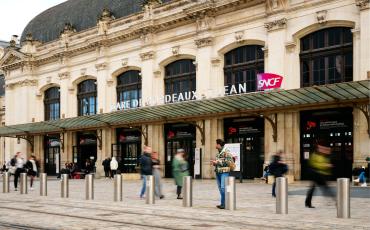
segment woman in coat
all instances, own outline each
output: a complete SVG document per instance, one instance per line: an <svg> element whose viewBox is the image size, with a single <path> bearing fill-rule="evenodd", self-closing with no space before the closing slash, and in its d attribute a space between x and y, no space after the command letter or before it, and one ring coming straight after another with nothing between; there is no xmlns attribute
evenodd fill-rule
<svg viewBox="0 0 370 230"><path fill-rule="evenodd" d="M110 162L111 178L115 177L114 176L117 172L118 167L118 163L116 159L116 157L112 157L112 160Z"/></svg>
<svg viewBox="0 0 370 230"><path fill-rule="evenodd" d="M185 150L183 149L178 149L176 154L173 160L172 165L173 172L173 176L175 180L175 184L177 185L177 199L182 199L181 192L183 184L183 177L188 176L189 176L188 166L188 162L185 159Z"/></svg>

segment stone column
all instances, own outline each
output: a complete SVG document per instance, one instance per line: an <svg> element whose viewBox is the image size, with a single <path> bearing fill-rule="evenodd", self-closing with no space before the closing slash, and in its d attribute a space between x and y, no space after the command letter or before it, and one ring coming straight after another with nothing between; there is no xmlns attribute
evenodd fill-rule
<svg viewBox="0 0 370 230"><path fill-rule="evenodd" d="M370 77L370 42L369 44L370 38L370 28L369 24L370 20L370 4L368 0L356 0L356 3L359 8L360 12L360 45L361 49L360 60L360 68L359 79L356 79L356 75L353 80L358 80L362 79L362 80L366 79Z"/></svg>
<svg viewBox="0 0 370 230"><path fill-rule="evenodd" d="M196 89L199 100L205 97L209 97L208 95L212 89L212 82L217 82L217 79L213 79L216 77L212 73L212 64L211 59L212 49L212 45L213 37L208 37L195 40L195 43L198 47L196 59Z"/></svg>
<svg viewBox="0 0 370 230"><path fill-rule="evenodd" d="M141 72L142 80L142 106L144 106L148 99L153 96L155 91L154 86L155 88L154 79L154 70L153 68L154 64L155 52L153 51L145 51L139 55L142 61L142 68Z"/></svg>

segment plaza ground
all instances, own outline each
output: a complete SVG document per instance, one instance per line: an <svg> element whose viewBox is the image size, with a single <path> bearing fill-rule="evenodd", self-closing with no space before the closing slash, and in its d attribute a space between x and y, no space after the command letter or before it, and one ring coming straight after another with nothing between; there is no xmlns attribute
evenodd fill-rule
<svg viewBox="0 0 370 230"><path fill-rule="evenodd" d="M182 208L182 201L176 199L175 188L172 180L168 179L164 180L164 191L165 199L161 200L157 199L154 205L145 205L145 199L139 199L140 181L125 181L123 190L124 196L123 202L113 202L113 180L107 179L95 179L95 200L85 201L85 180L70 180L70 198L60 198L60 181L52 177L48 182L48 197L39 197L39 184L37 180L35 189L24 195L14 191L12 180L9 194L0 193L0 229L103 229L107 230L120 229L271 229L370 229L369 215L370 211L370 188L357 187L352 188L351 211L351 219L337 219L335 202L331 198L322 196L319 191L313 200L314 209L304 208L304 200L308 184L304 182L299 182L289 185L289 215L275 215L275 199L271 197L271 186L258 181L248 181L236 184L237 192L237 211L220 210L215 207L219 202L219 194L214 180L194 180L193 208Z"/></svg>

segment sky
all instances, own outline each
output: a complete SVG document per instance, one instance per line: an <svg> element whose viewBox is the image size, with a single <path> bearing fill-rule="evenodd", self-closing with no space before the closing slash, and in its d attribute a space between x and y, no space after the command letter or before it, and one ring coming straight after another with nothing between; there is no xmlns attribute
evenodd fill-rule
<svg viewBox="0 0 370 230"><path fill-rule="evenodd" d="M9 41L12 35L18 35L20 39L20 37L24 28L25 28L29 21L30 21L36 16L40 13L49 8L67 0L0 0L0 40Z"/></svg>

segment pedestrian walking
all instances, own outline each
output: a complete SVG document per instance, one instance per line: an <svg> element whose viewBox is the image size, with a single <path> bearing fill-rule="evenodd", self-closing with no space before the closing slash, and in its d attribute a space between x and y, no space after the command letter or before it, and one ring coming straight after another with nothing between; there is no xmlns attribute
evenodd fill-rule
<svg viewBox="0 0 370 230"><path fill-rule="evenodd" d="M152 175L152 162L151 155L152 151L151 147L145 146L144 149L143 154L142 154L140 159L141 173L141 177L143 182L140 194L140 198L143 198L145 193L146 187L146 176L151 175Z"/></svg>
<svg viewBox="0 0 370 230"><path fill-rule="evenodd" d="M283 153L283 151L279 150L276 154L272 156L272 161L269 166L269 170L270 174L274 176L274 181L272 185L272 196L275 197L276 197L276 191L275 193L276 187L276 178L281 177L288 171L288 168L286 164L282 162L281 157L281 156Z"/></svg>
<svg viewBox="0 0 370 230"><path fill-rule="evenodd" d="M330 162L330 157L331 151L330 147L327 147L325 141L319 141L316 145L316 150L310 155L309 162L309 167L311 180L312 180L310 188L307 193L305 204L306 208L315 208L312 205L312 197L314 193L316 186L319 186L323 191L325 193L330 196L334 199L334 194L327 184L327 181L331 174L332 165Z"/></svg>
<svg viewBox="0 0 370 230"><path fill-rule="evenodd" d="M225 209L225 179L229 176L229 172L232 170L230 169L235 167L235 163L234 162L233 157L230 152L225 146L225 142L221 139L217 139L216 142L216 148L218 151L216 155L216 159L215 160L211 160L211 164L216 167L215 168L216 178L218 187L220 194L220 201L221 199L220 205L215 206L220 209Z"/></svg>
<svg viewBox="0 0 370 230"><path fill-rule="evenodd" d="M114 178L114 176L117 172L118 166L118 160L117 162L116 157L112 157L112 159L110 161L110 165L109 167L111 171L111 178Z"/></svg>
<svg viewBox="0 0 370 230"><path fill-rule="evenodd" d="M105 178L109 178L111 177L110 172L111 169L110 166L111 159L109 157L105 159L102 163L104 170L105 174Z"/></svg>
<svg viewBox="0 0 370 230"><path fill-rule="evenodd" d="M165 198L164 197L164 195L162 193L162 185L161 180L160 165L159 156L157 152L153 152L152 155L152 171L155 181L155 195L161 199Z"/></svg>
<svg viewBox="0 0 370 230"><path fill-rule="evenodd" d="M183 183L183 177L188 176L189 176L189 170L188 163L185 159L185 154L186 154L184 149L177 149L177 152L172 162L173 176L175 180L175 184L177 185L177 199L183 199L181 195Z"/></svg>
<svg viewBox="0 0 370 230"><path fill-rule="evenodd" d="M94 162L89 159L86 159L85 166L85 173L86 175L94 172Z"/></svg>
<svg viewBox="0 0 370 230"><path fill-rule="evenodd" d="M15 167L16 169L14 175L14 186L16 192L17 190L18 180L20 176L20 174L24 172L24 165L25 163L20 152L17 152L13 159L11 159L11 165Z"/></svg>
<svg viewBox="0 0 370 230"><path fill-rule="evenodd" d="M30 178L30 190L34 190L33 186L34 182L34 179L37 175L38 170L36 157L33 155L31 155L31 156L27 162L26 163L27 174Z"/></svg>

